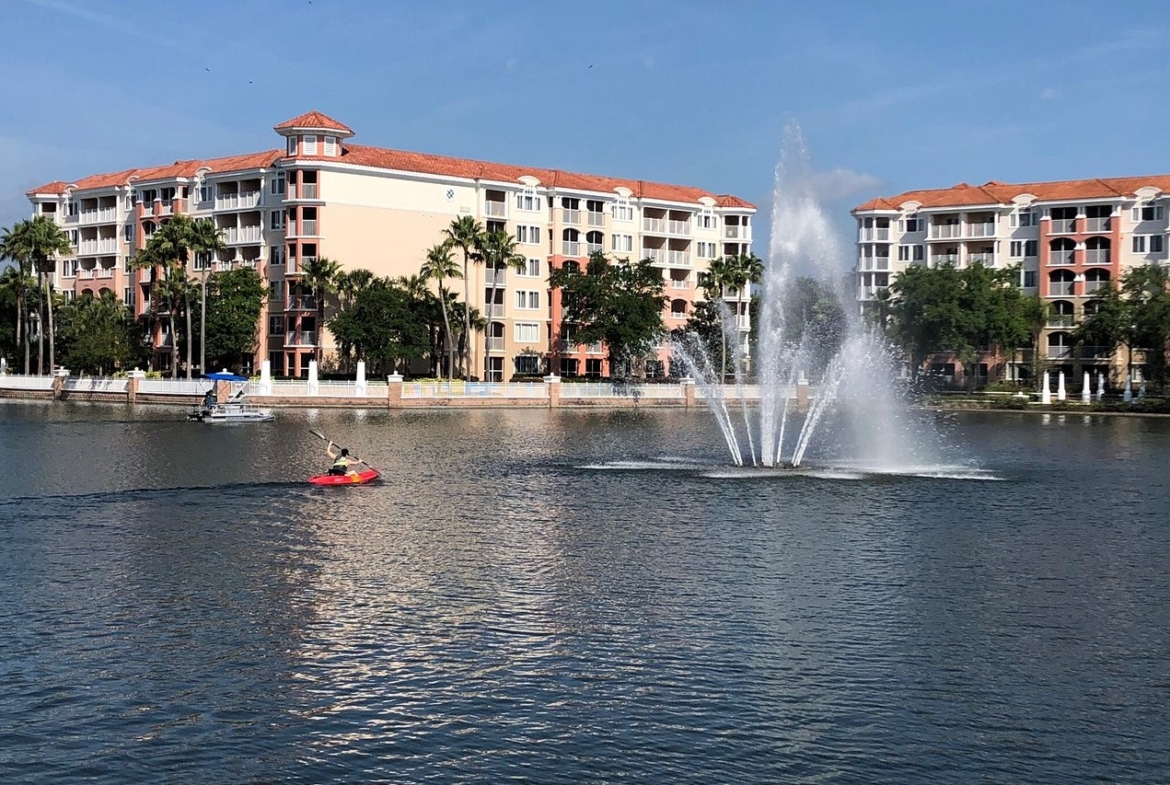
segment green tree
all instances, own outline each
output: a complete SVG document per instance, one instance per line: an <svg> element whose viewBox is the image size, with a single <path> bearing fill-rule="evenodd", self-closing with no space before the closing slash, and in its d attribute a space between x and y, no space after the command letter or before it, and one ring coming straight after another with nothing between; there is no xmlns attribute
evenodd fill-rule
<svg viewBox="0 0 1170 785"><path fill-rule="evenodd" d="M462 274L452 255L452 244L449 239L434 245L427 251L425 260L419 273L427 280L434 280L437 284L444 327L444 342L447 358L447 377L450 382L454 371L454 359L455 345L450 324L448 301L448 291L445 284L447 279L461 278Z"/></svg>
<svg viewBox="0 0 1170 785"><path fill-rule="evenodd" d="M1145 357L1146 373L1161 390L1165 389L1167 378L1167 349L1170 339L1170 272L1159 264L1151 264L1132 268L1123 277L1122 290L1128 305L1132 327L1131 348L1140 347Z"/></svg>
<svg viewBox="0 0 1170 785"><path fill-rule="evenodd" d="M574 267L564 267L552 270L549 277L551 288L562 288L563 318L562 332L570 332L579 343L604 342L608 350L611 378L617 368L629 369L632 363L652 352L663 333L662 310L667 300L661 271L648 259L635 262L623 260L611 264L601 252L591 254L584 271Z"/></svg>
<svg viewBox="0 0 1170 785"><path fill-rule="evenodd" d="M326 297L337 293L339 280L342 273L340 262L322 256L307 261L302 265L303 283L315 297L316 303L318 329L324 325ZM321 362L321 340L318 339L315 351L316 361Z"/></svg>
<svg viewBox="0 0 1170 785"><path fill-rule="evenodd" d="M206 363L207 355L206 349L207 339L206 325L208 294L208 282L211 262L219 252L227 248L222 233L210 219L198 219L193 222L190 232L190 241L191 251L196 254L196 258L202 256L205 263L201 278L200 321L200 373L209 373Z"/></svg>
<svg viewBox="0 0 1170 785"><path fill-rule="evenodd" d="M839 350L845 338L847 327L847 317L837 298L829 288L815 279L808 277L797 277L787 289L783 305L784 313L784 342L789 345L803 345L807 350L811 366L809 370L815 374L821 374Z"/></svg>
<svg viewBox="0 0 1170 785"><path fill-rule="evenodd" d="M380 372L393 371L399 363L425 356L429 346L425 316L420 319L420 302L405 287L387 279L378 279L367 289L359 294L352 305L339 311L330 321L329 326L343 353L355 352L357 359L366 361Z"/></svg>
<svg viewBox="0 0 1170 785"><path fill-rule="evenodd" d="M757 284L762 281L764 269L763 261L753 254L749 253L717 258L710 263L707 270L698 274L698 285L703 289L707 300L722 302L728 290L741 292L750 284ZM721 315L718 321L720 328L720 363L721 373L724 377L728 372L727 353L728 337L726 333L727 327ZM709 319L711 314L703 313L701 319Z"/></svg>
<svg viewBox="0 0 1170 785"><path fill-rule="evenodd" d="M496 303L497 281L497 272L510 270L519 272L526 269L526 258L516 251L516 240L503 229L485 233L481 236L477 250L477 256L483 261L488 279L488 324L486 331L489 336ZM484 380L489 379L490 353L490 336L484 343Z"/></svg>
<svg viewBox="0 0 1170 785"><path fill-rule="evenodd" d="M163 223L151 236L144 249L135 256L131 264L134 269L152 269L152 308L156 314L159 298L155 297L156 292L162 294L168 302L168 317L171 335L175 337L175 302L181 301L185 324L186 362L186 375L189 380L193 373L190 292L190 280L188 274L188 262L194 246L195 222L188 216L180 214ZM172 378L178 378L179 363L178 359L179 341L174 339L174 361L172 365ZM159 266L165 271L163 285L159 287L156 272Z"/></svg>
<svg viewBox="0 0 1170 785"><path fill-rule="evenodd" d="M470 350L471 320L469 283L470 275L470 263L479 260L476 250L480 245L484 229L483 225L471 216L461 216L452 222L448 228L444 230L444 234L453 247L461 251L463 260L462 265L464 288L464 300L468 307L464 309L464 320L462 361L464 378L470 378Z"/></svg>
<svg viewBox="0 0 1170 785"><path fill-rule="evenodd" d="M30 345L28 323L28 295L37 285L30 275L30 262L20 254L19 250L13 243L11 230L5 229L0 239L0 259L9 259L14 263L6 268L0 280L0 287L11 296L13 304L15 327L13 338L14 352L23 347L23 372L26 376L30 370Z"/></svg>
<svg viewBox="0 0 1170 785"><path fill-rule="evenodd" d="M71 246L66 236L52 219L42 214L18 223L3 237L5 255L17 261L19 267L24 270L26 266L36 273L44 298L43 312L45 329L38 331L39 372L44 373L44 335L49 336L48 370L51 374L56 365L55 357L54 302L52 279L57 256L71 253Z"/></svg>
<svg viewBox="0 0 1170 785"><path fill-rule="evenodd" d="M97 297L84 295L62 305L60 309L59 334L63 364L71 369L101 375L112 371L136 366L144 359L145 353L134 317L121 301L108 291Z"/></svg>
<svg viewBox="0 0 1170 785"><path fill-rule="evenodd" d="M205 319L207 324L206 341L206 352L216 367L241 368L246 357L254 354L257 348L257 327L267 290L259 274L251 268L243 267L237 269L216 273L210 277Z"/></svg>
<svg viewBox="0 0 1170 785"><path fill-rule="evenodd" d="M951 265L942 265L936 268L914 265L907 268L896 276L889 286L888 322L887 334L906 356L912 373L917 378L927 357L932 354L955 347L959 342L963 317L959 297L959 271Z"/></svg>

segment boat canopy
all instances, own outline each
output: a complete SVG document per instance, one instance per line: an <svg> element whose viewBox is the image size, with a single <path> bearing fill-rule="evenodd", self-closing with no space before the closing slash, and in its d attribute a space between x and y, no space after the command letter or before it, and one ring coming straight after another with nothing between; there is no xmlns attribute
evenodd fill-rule
<svg viewBox="0 0 1170 785"><path fill-rule="evenodd" d="M218 381L245 382L249 380L248 377L242 376L225 371L220 372L216 372L204 375L203 378Z"/></svg>

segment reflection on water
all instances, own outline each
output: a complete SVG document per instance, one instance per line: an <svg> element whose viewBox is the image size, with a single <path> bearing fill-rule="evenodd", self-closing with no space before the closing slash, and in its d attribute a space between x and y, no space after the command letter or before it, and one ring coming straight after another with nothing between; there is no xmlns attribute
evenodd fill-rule
<svg viewBox="0 0 1170 785"><path fill-rule="evenodd" d="M182 421L182 409L0 404L0 761L4 782L350 782L615 781L722 782L1159 781L1170 762L1170 746L1159 732L1170 691L1169 495L1164 478L1170 424L1157 420L967 414L947 426L962 460L901 476L875 476L845 465L765 474L726 467L716 427L704 413L562 411L282 412L274 424L214 429ZM302 480L328 463L313 426L385 471L389 481L373 486L310 489Z"/></svg>

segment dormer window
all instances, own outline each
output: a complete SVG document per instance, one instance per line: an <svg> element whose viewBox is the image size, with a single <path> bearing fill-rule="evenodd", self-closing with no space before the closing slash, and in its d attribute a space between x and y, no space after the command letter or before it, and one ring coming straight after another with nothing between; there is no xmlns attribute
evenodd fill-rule
<svg viewBox="0 0 1170 785"><path fill-rule="evenodd" d="M271 193L275 195L285 194L286 189L286 173L283 171L279 171L271 182Z"/></svg>
<svg viewBox="0 0 1170 785"><path fill-rule="evenodd" d="M516 205L518 210L531 211L540 211L542 208L542 201L541 197L537 195L535 186L530 185L526 185L520 193L516 197Z"/></svg>
<svg viewBox="0 0 1170 785"><path fill-rule="evenodd" d="M335 157L337 154L337 139L333 136L324 136L323 149L323 155L327 157Z"/></svg>
<svg viewBox="0 0 1170 785"><path fill-rule="evenodd" d="M304 155L309 156L317 154L317 135L305 135L303 141Z"/></svg>
<svg viewBox="0 0 1170 785"><path fill-rule="evenodd" d="M199 202L202 204L213 202L214 189L211 184L203 183L199 189Z"/></svg>
<svg viewBox="0 0 1170 785"><path fill-rule="evenodd" d="M290 156L295 156L297 153L297 136L289 136L287 140L287 154Z"/></svg>
<svg viewBox="0 0 1170 785"><path fill-rule="evenodd" d="M696 218L696 227L706 229L712 229L716 227L715 218L711 206L704 206Z"/></svg>
<svg viewBox="0 0 1170 785"><path fill-rule="evenodd" d="M634 220L633 209L629 202L628 197L619 195L612 206L613 216L615 220L628 221Z"/></svg>

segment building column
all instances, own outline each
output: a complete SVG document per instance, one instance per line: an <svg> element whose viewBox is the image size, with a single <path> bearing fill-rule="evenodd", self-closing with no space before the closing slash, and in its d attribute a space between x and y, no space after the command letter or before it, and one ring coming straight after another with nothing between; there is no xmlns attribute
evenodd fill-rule
<svg viewBox="0 0 1170 785"><path fill-rule="evenodd" d="M395 373L387 376L388 388L388 408L400 408L402 404L403 390L403 375Z"/></svg>
<svg viewBox="0 0 1170 785"><path fill-rule="evenodd" d="M561 378L554 373L544 377L545 389L549 408L555 408L559 407L561 385L560 387Z"/></svg>
<svg viewBox="0 0 1170 785"><path fill-rule="evenodd" d="M127 402L132 404L136 402L136 398L138 393L140 380L145 378L145 372L135 368L128 373Z"/></svg>
<svg viewBox="0 0 1170 785"><path fill-rule="evenodd" d="M693 408L695 404L695 380L690 377L685 377L680 380L680 384L682 391L685 408Z"/></svg>

